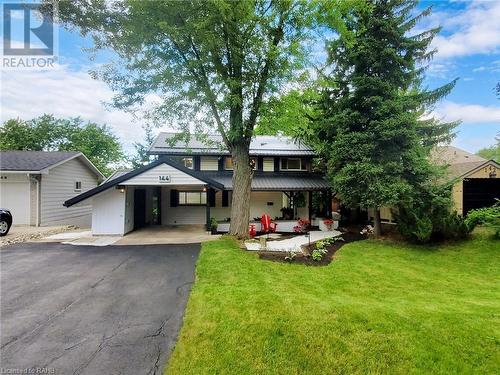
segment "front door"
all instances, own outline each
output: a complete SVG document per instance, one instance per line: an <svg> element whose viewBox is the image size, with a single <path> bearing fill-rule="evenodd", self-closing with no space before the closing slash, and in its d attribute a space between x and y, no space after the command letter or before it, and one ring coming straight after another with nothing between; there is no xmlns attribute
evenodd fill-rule
<svg viewBox="0 0 500 375"><path fill-rule="evenodd" d="M146 203L145 205L146 197L146 189L135 189L134 192L134 229L140 228L144 226L146 221Z"/></svg>

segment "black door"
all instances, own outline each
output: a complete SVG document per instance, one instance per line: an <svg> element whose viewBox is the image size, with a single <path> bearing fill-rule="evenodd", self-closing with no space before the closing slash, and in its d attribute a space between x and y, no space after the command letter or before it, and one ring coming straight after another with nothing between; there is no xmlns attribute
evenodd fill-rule
<svg viewBox="0 0 500 375"><path fill-rule="evenodd" d="M494 199L500 199L500 178L479 178L475 179L471 178L472 179L464 179L463 184L463 215L465 215L472 209L480 208L492 206L497 201Z"/></svg>
<svg viewBox="0 0 500 375"><path fill-rule="evenodd" d="M135 189L134 192L134 229L142 228L145 224L146 210L145 199L146 201L146 193L145 189Z"/></svg>

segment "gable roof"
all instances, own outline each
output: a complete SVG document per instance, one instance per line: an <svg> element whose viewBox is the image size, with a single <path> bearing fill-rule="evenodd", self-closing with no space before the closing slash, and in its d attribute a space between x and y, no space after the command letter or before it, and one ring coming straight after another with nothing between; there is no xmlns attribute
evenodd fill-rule
<svg viewBox="0 0 500 375"><path fill-rule="evenodd" d="M230 154L224 147L221 135L209 135L204 139L197 139L195 135L191 135L189 141L183 140L179 140L170 145L169 140L180 134L176 133L161 132L155 140L148 151L149 155L170 154L174 155L199 154L215 155ZM315 156L314 150L303 143L286 136L262 136L258 135L253 137L250 146L250 155L255 156L263 155L276 156Z"/></svg>
<svg viewBox="0 0 500 375"><path fill-rule="evenodd" d="M94 188L72 198L63 203L64 206L69 207L102 192L120 184L162 164L166 164L175 168L187 174L204 182L212 187L220 190L224 189L224 186L218 182L183 166L176 162L168 159L161 159L163 160L158 160L140 168L131 171L116 177L107 179L104 183Z"/></svg>
<svg viewBox="0 0 500 375"><path fill-rule="evenodd" d="M485 164L492 162L498 165L495 161L486 159L453 146L438 146L431 152L431 159L438 165L448 165L447 174L447 178L453 179L465 176Z"/></svg>
<svg viewBox="0 0 500 375"><path fill-rule="evenodd" d="M76 151L0 151L0 171L46 173L51 169L63 163L73 159L78 158L101 179L105 178L102 174L83 153Z"/></svg>

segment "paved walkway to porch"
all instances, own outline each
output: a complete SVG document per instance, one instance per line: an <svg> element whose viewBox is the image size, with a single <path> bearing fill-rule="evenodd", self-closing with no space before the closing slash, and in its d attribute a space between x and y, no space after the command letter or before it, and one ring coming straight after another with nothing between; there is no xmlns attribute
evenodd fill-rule
<svg viewBox="0 0 500 375"><path fill-rule="evenodd" d="M162 244L179 244L198 243L219 238L219 235L212 235L208 232L206 230L204 225L181 225L177 226L148 226L134 231L127 234L113 245L129 245Z"/></svg>

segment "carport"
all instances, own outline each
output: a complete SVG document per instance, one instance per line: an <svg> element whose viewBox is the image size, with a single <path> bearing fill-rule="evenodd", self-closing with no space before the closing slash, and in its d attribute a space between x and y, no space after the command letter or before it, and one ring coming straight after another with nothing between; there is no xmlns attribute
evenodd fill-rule
<svg viewBox="0 0 500 375"><path fill-rule="evenodd" d="M90 201L92 202L92 235L117 235L122 236L134 230L148 226L161 225L167 235L169 225L175 227L189 224L207 228L210 220L211 198L216 190L223 190L223 185L197 173L169 159L162 159L140 168L111 179L97 187L66 201L64 205L68 207ZM160 227L155 234L160 234Z"/></svg>

